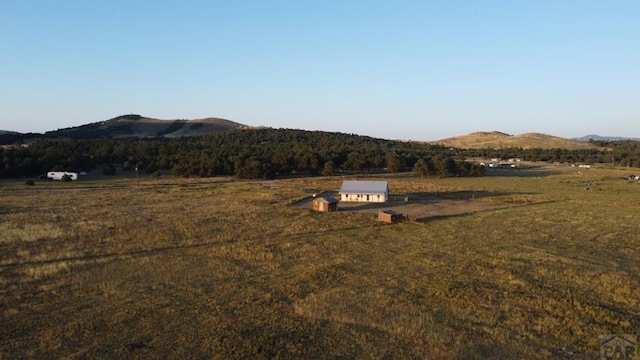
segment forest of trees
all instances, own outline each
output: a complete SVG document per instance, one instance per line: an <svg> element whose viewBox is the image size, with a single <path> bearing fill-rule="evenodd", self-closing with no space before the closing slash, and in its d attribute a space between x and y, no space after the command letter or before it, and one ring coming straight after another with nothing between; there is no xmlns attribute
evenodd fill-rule
<svg viewBox="0 0 640 360"><path fill-rule="evenodd" d="M239 178L271 178L295 175L330 175L340 173L396 172L411 171L419 163L417 170L420 174L443 176L476 176L484 174L484 167L463 161L448 148L419 143L384 140L350 134L284 129L270 129L266 128L229 131L206 135L173 139L105 139L57 141L45 140L25 146L0 149L0 177L36 177L51 171L89 171L101 166L112 174L114 167L121 171L132 171L137 167L142 171L153 173L159 170L169 170L176 176L235 176Z"/></svg>
<svg viewBox="0 0 640 360"><path fill-rule="evenodd" d="M45 140L25 146L17 146L0 149L0 177L35 177L55 170L88 171L101 167L105 172L132 171L136 168L151 174L159 170L169 170L176 176L235 176L239 178L271 178L295 175L330 175L340 173L357 173L414 171L423 176L478 176L484 173L484 167L463 160L472 157L495 158L520 158L527 161L609 163L624 166L640 167L640 142L627 141L598 144L609 150L521 149L502 149L460 150L422 143L385 140L349 134L299 130L266 128L229 131L206 135L173 139L106 139L53 141Z"/></svg>

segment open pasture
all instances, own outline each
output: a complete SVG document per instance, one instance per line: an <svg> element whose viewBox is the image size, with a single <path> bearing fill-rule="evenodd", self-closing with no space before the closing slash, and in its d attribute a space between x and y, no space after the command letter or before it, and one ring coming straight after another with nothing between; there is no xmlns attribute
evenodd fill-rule
<svg viewBox="0 0 640 360"><path fill-rule="evenodd" d="M623 182L624 170L594 169L590 171L542 171L521 176L487 176L480 178L447 178L389 177L391 193L412 193L479 204L483 211L464 211L391 225L376 222L369 214L355 212L317 213L289 205L319 191L340 188L341 178L313 178L242 183L227 178L112 180L66 183L40 182L30 187L20 182L0 182L0 358L363 358L498 359L597 358L599 351L598 335L637 333L640 326L640 184Z"/></svg>

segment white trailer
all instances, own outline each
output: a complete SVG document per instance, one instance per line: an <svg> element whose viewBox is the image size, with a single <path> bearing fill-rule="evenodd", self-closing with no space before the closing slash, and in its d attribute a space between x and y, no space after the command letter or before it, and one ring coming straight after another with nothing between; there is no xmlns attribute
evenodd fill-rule
<svg viewBox="0 0 640 360"><path fill-rule="evenodd" d="M72 172L60 171L62 172L56 172L52 171L47 173L47 178L54 180L62 180L63 176L67 175L68 177L69 175L70 179L74 181L78 179L78 173Z"/></svg>

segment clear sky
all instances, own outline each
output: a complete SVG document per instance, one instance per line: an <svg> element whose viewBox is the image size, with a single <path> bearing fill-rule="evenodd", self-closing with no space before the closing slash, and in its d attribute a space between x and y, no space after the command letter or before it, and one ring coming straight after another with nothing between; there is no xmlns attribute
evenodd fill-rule
<svg viewBox="0 0 640 360"><path fill-rule="evenodd" d="M640 137L640 0L427 1L327 0L194 1L132 0L1 0L0 5L0 130L41 132L105 120L123 114L133 113L161 119L222 117L248 125L346 132L391 139L433 140L480 131L499 131L515 134L538 132L567 137L595 134Z"/></svg>

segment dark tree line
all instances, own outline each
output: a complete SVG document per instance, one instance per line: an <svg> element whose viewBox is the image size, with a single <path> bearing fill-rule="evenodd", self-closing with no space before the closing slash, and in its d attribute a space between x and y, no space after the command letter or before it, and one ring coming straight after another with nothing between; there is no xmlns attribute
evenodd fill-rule
<svg viewBox="0 0 640 360"><path fill-rule="evenodd" d="M140 170L152 173L158 170L170 170L175 176L209 176L232 175L241 178L270 178L300 174L307 175L330 175L342 172L362 173L386 171L391 172L411 171L418 160L422 160L427 166L426 175L481 175L483 169L456 158L450 150L441 146L385 140L349 134L283 129L253 129L224 132L200 136L174 139L106 139L55 141L45 140L26 146L0 149L0 177L33 177L57 170L78 171L82 170L89 171L99 167L112 169L112 164L124 171Z"/></svg>
<svg viewBox="0 0 640 360"><path fill-rule="evenodd" d="M468 157L516 157L528 160L556 162L614 162L618 165L640 166L640 142L615 142L606 144L609 151L594 150L534 149L507 149L459 150L421 143L393 141L349 134L283 129L245 129L206 135L173 139L93 139L60 141L46 140L24 146L0 149L0 177L33 177L57 170L78 171L82 170L89 171L98 167L128 171L136 169L150 173L160 170L169 170L176 176L235 176L241 178L270 178L295 175L330 175L340 173L396 172L413 171L424 176L477 176L483 174L484 168L463 160Z"/></svg>

